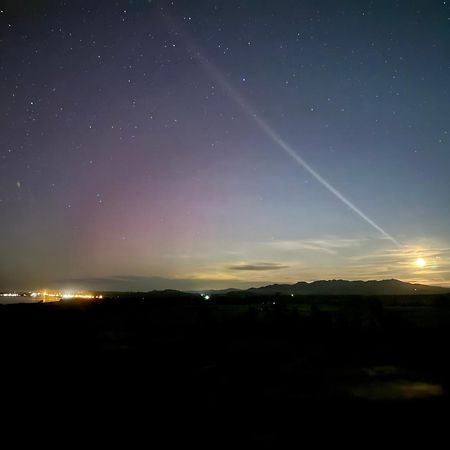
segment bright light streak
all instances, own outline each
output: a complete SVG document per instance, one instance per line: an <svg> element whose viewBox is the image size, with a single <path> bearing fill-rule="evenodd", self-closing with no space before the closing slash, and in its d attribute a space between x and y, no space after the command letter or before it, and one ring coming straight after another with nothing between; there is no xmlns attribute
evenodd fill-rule
<svg viewBox="0 0 450 450"><path fill-rule="evenodd" d="M33 298L41 296L44 297L44 300L49 297L59 299L103 299L103 295L97 295L86 293L56 292L49 292L46 291L42 292L33 292L28 294ZM1 294L4 295L11 295L9 294Z"/></svg>
<svg viewBox="0 0 450 450"><path fill-rule="evenodd" d="M60 299L103 299L103 295L96 295L88 293L54 292L48 292L46 291L42 292L34 291L36 292L18 293L0 293L0 297L17 297L22 296L26 297L29 296L33 298L42 297L44 302L49 301L57 301Z"/></svg>
<svg viewBox="0 0 450 450"><path fill-rule="evenodd" d="M212 65L199 51L193 44L189 44L190 40L183 36L188 44L188 49L195 57L208 74L219 84L241 108L258 126L264 133L269 138L301 167L314 177L318 182L355 213L383 236L399 247L403 247L399 242L365 214L326 180L311 166L286 142L282 138L270 125L258 116L250 105L215 66Z"/></svg>

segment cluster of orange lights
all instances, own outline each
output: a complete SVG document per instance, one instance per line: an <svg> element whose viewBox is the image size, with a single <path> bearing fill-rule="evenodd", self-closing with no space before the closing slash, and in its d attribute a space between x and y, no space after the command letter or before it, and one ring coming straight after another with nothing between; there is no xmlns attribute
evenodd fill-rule
<svg viewBox="0 0 450 450"><path fill-rule="evenodd" d="M48 298L50 300L54 298L61 299L102 299L103 297L102 295L98 295L82 293L64 293L60 292L56 293L40 292L32 292L30 297L43 297L44 301Z"/></svg>

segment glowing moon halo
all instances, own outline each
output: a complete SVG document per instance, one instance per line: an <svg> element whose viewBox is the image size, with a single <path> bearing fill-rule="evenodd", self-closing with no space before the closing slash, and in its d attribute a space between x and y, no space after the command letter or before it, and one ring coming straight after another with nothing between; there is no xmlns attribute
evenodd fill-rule
<svg viewBox="0 0 450 450"><path fill-rule="evenodd" d="M414 264L419 268L424 268L427 264L426 260L423 258L417 258Z"/></svg>

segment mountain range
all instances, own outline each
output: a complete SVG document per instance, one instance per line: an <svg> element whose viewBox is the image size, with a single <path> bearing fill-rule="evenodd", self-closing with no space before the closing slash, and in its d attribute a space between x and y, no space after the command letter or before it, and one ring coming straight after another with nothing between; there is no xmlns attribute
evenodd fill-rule
<svg viewBox="0 0 450 450"><path fill-rule="evenodd" d="M307 282L301 281L294 284L274 284L256 288L251 288L246 290L232 289L207 291L210 294L218 295L223 294L245 293L257 295L272 295L276 294L289 295L392 295L429 295L450 293L450 288L403 282L395 279L389 279L387 280L353 281L345 280L322 280L311 282Z"/></svg>

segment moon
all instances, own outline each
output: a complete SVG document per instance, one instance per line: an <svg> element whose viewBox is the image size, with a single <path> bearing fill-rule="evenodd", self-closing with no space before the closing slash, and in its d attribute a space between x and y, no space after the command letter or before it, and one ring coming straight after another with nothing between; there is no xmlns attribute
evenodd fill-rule
<svg viewBox="0 0 450 450"><path fill-rule="evenodd" d="M417 258L415 261L415 265L419 268L424 268L427 264L426 260L423 258Z"/></svg>

